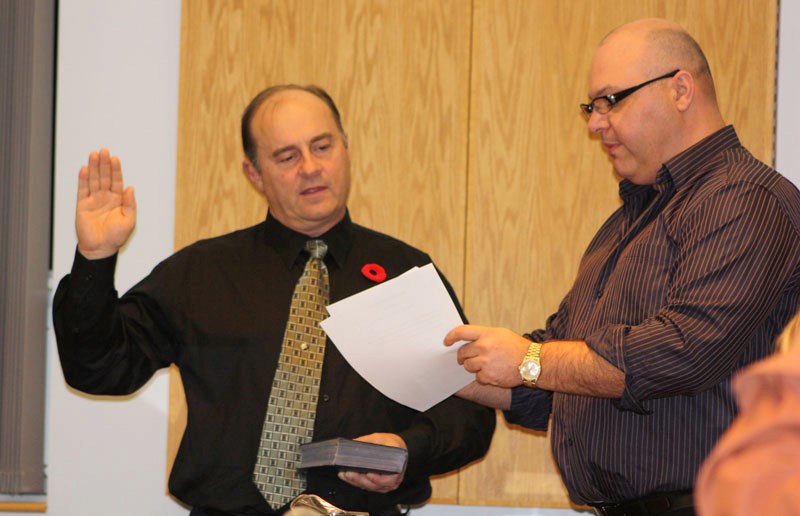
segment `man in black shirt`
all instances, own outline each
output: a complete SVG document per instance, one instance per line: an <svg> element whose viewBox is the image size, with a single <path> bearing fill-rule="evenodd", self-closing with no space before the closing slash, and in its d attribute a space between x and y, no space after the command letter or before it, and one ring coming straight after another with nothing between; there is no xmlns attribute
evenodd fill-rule
<svg viewBox="0 0 800 516"><path fill-rule="evenodd" d="M254 98L243 114L244 173L269 202L269 214L262 224L193 244L168 258L121 298L114 289L113 278L117 253L134 228L136 207L132 188L123 189L120 160L104 150L90 155L88 165L80 170L76 219L78 245L72 272L61 280L54 299L54 324L63 372L69 385L92 394L128 394L142 386L155 371L173 363L179 366L187 398L187 425L170 478L170 492L193 508L192 515L280 515L287 507L270 506L253 481L253 472L293 291L307 259L303 249L309 238L319 238L328 246L324 261L330 280L330 303L375 285L375 275L364 271L366 264L378 264L389 278L432 261L428 255L395 239L352 223L346 207L350 183L348 144L338 110L329 95L319 88L290 85L269 88ZM326 342L313 433L315 440L344 436L408 449L409 460L404 473L384 474L316 468L307 472L307 490L342 508L380 514L396 514L398 504L418 504L430 497L430 475L454 470L484 455L494 433L494 412L453 396L422 413L385 398L348 365L331 341Z"/></svg>

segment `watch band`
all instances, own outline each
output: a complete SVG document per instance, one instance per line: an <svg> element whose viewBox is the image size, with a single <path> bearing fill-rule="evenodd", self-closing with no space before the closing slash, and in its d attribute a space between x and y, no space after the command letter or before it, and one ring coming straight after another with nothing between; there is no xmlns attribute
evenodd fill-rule
<svg viewBox="0 0 800 516"><path fill-rule="evenodd" d="M536 386L541 370L540 356L542 347L542 343L538 342L531 342L520 367L520 372L523 385L532 388ZM530 377L530 373L534 373L534 376ZM535 369L535 373L531 370L531 369Z"/></svg>

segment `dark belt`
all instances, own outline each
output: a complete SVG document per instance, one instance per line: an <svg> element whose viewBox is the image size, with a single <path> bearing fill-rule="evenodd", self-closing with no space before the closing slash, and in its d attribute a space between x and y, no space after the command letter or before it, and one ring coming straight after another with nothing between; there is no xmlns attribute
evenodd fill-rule
<svg viewBox="0 0 800 516"><path fill-rule="evenodd" d="M210 509L201 509L196 507L191 510L190 516L247 516L246 514L236 513L231 513ZM376 512L372 512L370 516L401 516L408 515L410 511L400 506L392 506L392 507Z"/></svg>
<svg viewBox="0 0 800 516"><path fill-rule="evenodd" d="M667 493L630 501L610 504L591 504L598 516L655 516L673 514L679 514L683 516L694 514L693 508L694 504L693 495L691 491Z"/></svg>
<svg viewBox="0 0 800 516"><path fill-rule="evenodd" d="M189 516L252 516L245 513L234 513L222 511L214 509L205 509L194 507L190 512Z"/></svg>
<svg viewBox="0 0 800 516"><path fill-rule="evenodd" d="M410 511L400 506L392 506L392 507L376 512L371 512L370 515L373 516L402 516L406 515L410 513Z"/></svg>

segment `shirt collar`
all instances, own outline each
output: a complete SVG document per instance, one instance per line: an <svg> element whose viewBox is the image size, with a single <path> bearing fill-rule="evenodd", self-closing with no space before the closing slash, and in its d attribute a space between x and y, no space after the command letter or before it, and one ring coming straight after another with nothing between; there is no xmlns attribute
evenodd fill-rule
<svg viewBox="0 0 800 516"><path fill-rule="evenodd" d="M689 184L695 182L700 178L718 166L724 152L737 147L742 147L733 125L728 125L706 137L667 161L657 177L657 184L666 179L662 176L668 174L678 190Z"/></svg>
<svg viewBox="0 0 800 516"><path fill-rule="evenodd" d="M656 178L656 182L652 185L636 185L627 180L620 181L620 196L624 202L647 195L646 191L651 189L662 192L672 188L679 190L696 181L718 165L724 151L742 146L733 126L728 125L710 135L666 161L658 172Z"/></svg>
<svg viewBox="0 0 800 516"><path fill-rule="evenodd" d="M269 210L265 221L265 235L266 243L278 253L288 269L292 268L298 260L305 263L306 257L304 250L305 244L311 237L288 228L272 216ZM325 260L326 264L335 264L341 268L346 259L353 242L354 234L354 228L348 210L341 221L325 233L316 238L322 239L329 248Z"/></svg>

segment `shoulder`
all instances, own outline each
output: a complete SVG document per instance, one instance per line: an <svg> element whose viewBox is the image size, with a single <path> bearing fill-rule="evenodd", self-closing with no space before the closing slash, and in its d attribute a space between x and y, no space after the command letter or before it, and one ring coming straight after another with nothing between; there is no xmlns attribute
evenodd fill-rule
<svg viewBox="0 0 800 516"><path fill-rule="evenodd" d="M252 255L255 249L266 250L263 227L263 223L217 236L201 239L184 247L162 262L161 266L182 266L192 264L212 262L225 262L231 258L246 255Z"/></svg>
<svg viewBox="0 0 800 516"><path fill-rule="evenodd" d="M770 166L756 158L744 147L738 146L722 152L720 164L708 173L702 175L688 194L689 208L715 211L729 209L736 211L768 211L777 216L782 213L795 227L800 228L800 193L796 186Z"/></svg>
<svg viewBox="0 0 800 516"><path fill-rule="evenodd" d="M429 255L425 252L397 238L357 224L353 224L354 236L354 241L353 250L360 254L367 254L372 253L382 256L392 256L398 258L403 258L412 262L416 265L424 265L432 261Z"/></svg>

